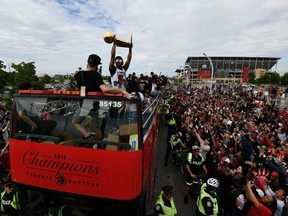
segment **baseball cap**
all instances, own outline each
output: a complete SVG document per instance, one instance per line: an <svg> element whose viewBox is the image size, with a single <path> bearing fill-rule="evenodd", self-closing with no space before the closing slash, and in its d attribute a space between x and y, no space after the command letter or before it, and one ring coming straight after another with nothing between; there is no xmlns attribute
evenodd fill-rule
<svg viewBox="0 0 288 216"><path fill-rule="evenodd" d="M279 176L278 172L274 171L270 174L276 177L280 177Z"/></svg>
<svg viewBox="0 0 288 216"><path fill-rule="evenodd" d="M192 145L192 150L195 151L199 151L200 149L200 147L196 145L194 145L193 147Z"/></svg>
<svg viewBox="0 0 288 216"><path fill-rule="evenodd" d="M166 185L162 187L162 191L167 195L173 195L173 186L169 185Z"/></svg>
<svg viewBox="0 0 288 216"><path fill-rule="evenodd" d="M256 191L258 195L261 199L263 198L265 194L264 193L261 189L256 189Z"/></svg>
<svg viewBox="0 0 288 216"><path fill-rule="evenodd" d="M98 55L94 54L90 54L92 55L89 55L87 62L88 64L92 66L96 66L103 63L101 63L101 59Z"/></svg>

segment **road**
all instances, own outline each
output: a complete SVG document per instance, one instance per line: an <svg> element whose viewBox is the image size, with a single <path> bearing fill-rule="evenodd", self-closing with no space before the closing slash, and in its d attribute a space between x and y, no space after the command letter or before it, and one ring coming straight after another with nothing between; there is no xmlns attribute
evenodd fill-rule
<svg viewBox="0 0 288 216"><path fill-rule="evenodd" d="M195 215L196 201L189 196L189 200L187 205L184 204L184 194L185 180L178 166L173 165L171 161L171 154L166 168L164 165L164 158L166 150L167 127L163 126L159 145L157 163L157 173L155 185L154 196L155 203L161 191L162 186L169 184L174 186L174 201L178 212L177 215L180 216L188 216Z"/></svg>

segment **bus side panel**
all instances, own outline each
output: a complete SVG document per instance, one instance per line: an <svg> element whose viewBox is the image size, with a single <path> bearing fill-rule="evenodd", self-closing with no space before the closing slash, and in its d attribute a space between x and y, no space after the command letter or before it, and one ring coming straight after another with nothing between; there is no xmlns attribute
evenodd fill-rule
<svg viewBox="0 0 288 216"><path fill-rule="evenodd" d="M157 115L153 122L153 124L150 132L145 141L144 145L143 149L144 147L144 182L146 182L151 167L153 163L156 163L155 156L156 145L158 144L157 141L158 137L160 132L161 114L157 113Z"/></svg>
<svg viewBox="0 0 288 216"><path fill-rule="evenodd" d="M74 147L68 146L39 143L18 140L10 138L10 147L12 175L12 180L18 183L51 190L96 197L123 200L129 200L135 198L141 194L142 188L142 173L141 169L142 165L142 151L114 151Z"/></svg>

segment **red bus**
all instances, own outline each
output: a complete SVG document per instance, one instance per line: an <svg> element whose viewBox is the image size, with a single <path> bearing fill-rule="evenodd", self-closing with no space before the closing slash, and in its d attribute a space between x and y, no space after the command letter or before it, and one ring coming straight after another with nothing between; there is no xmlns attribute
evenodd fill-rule
<svg viewBox="0 0 288 216"><path fill-rule="evenodd" d="M114 215L137 216L145 215L146 210L152 206L154 185L156 170L155 157L157 153L157 145L161 129L162 99L159 95L145 111L139 98L129 100L121 96L104 95L103 93L87 93L85 97L80 96L79 91L21 90L15 95L11 121L10 156L12 180L16 186L19 205L19 215L58 215L58 211L63 211L63 215L72 215L107 216ZM23 115L24 114L33 120L37 119L37 128L44 128L32 132ZM84 139L80 129L74 125L76 119L81 128L92 134L93 139Z"/></svg>

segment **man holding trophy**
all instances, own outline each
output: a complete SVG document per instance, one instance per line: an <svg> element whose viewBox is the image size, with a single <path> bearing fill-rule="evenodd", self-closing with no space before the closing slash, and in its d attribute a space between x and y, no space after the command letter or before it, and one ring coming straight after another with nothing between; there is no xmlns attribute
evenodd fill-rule
<svg viewBox="0 0 288 216"><path fill-rule="evenodd" d="M110 43L114 42L112 48L111 53L111 57L109 67L109 69L111 77L111 83L113 88L125 88L126 82L126 72L129 68L132 57L132 48L133 46L132 41L132 37L130 34L130 41L128 42L122 40L118 38L116 38L116 35L111 33L105 33L104 38L105 42ZM123 59L120 55L115 57L116 53L116 46L129 48L129 50L126 62L124 63Z"/></svg>

